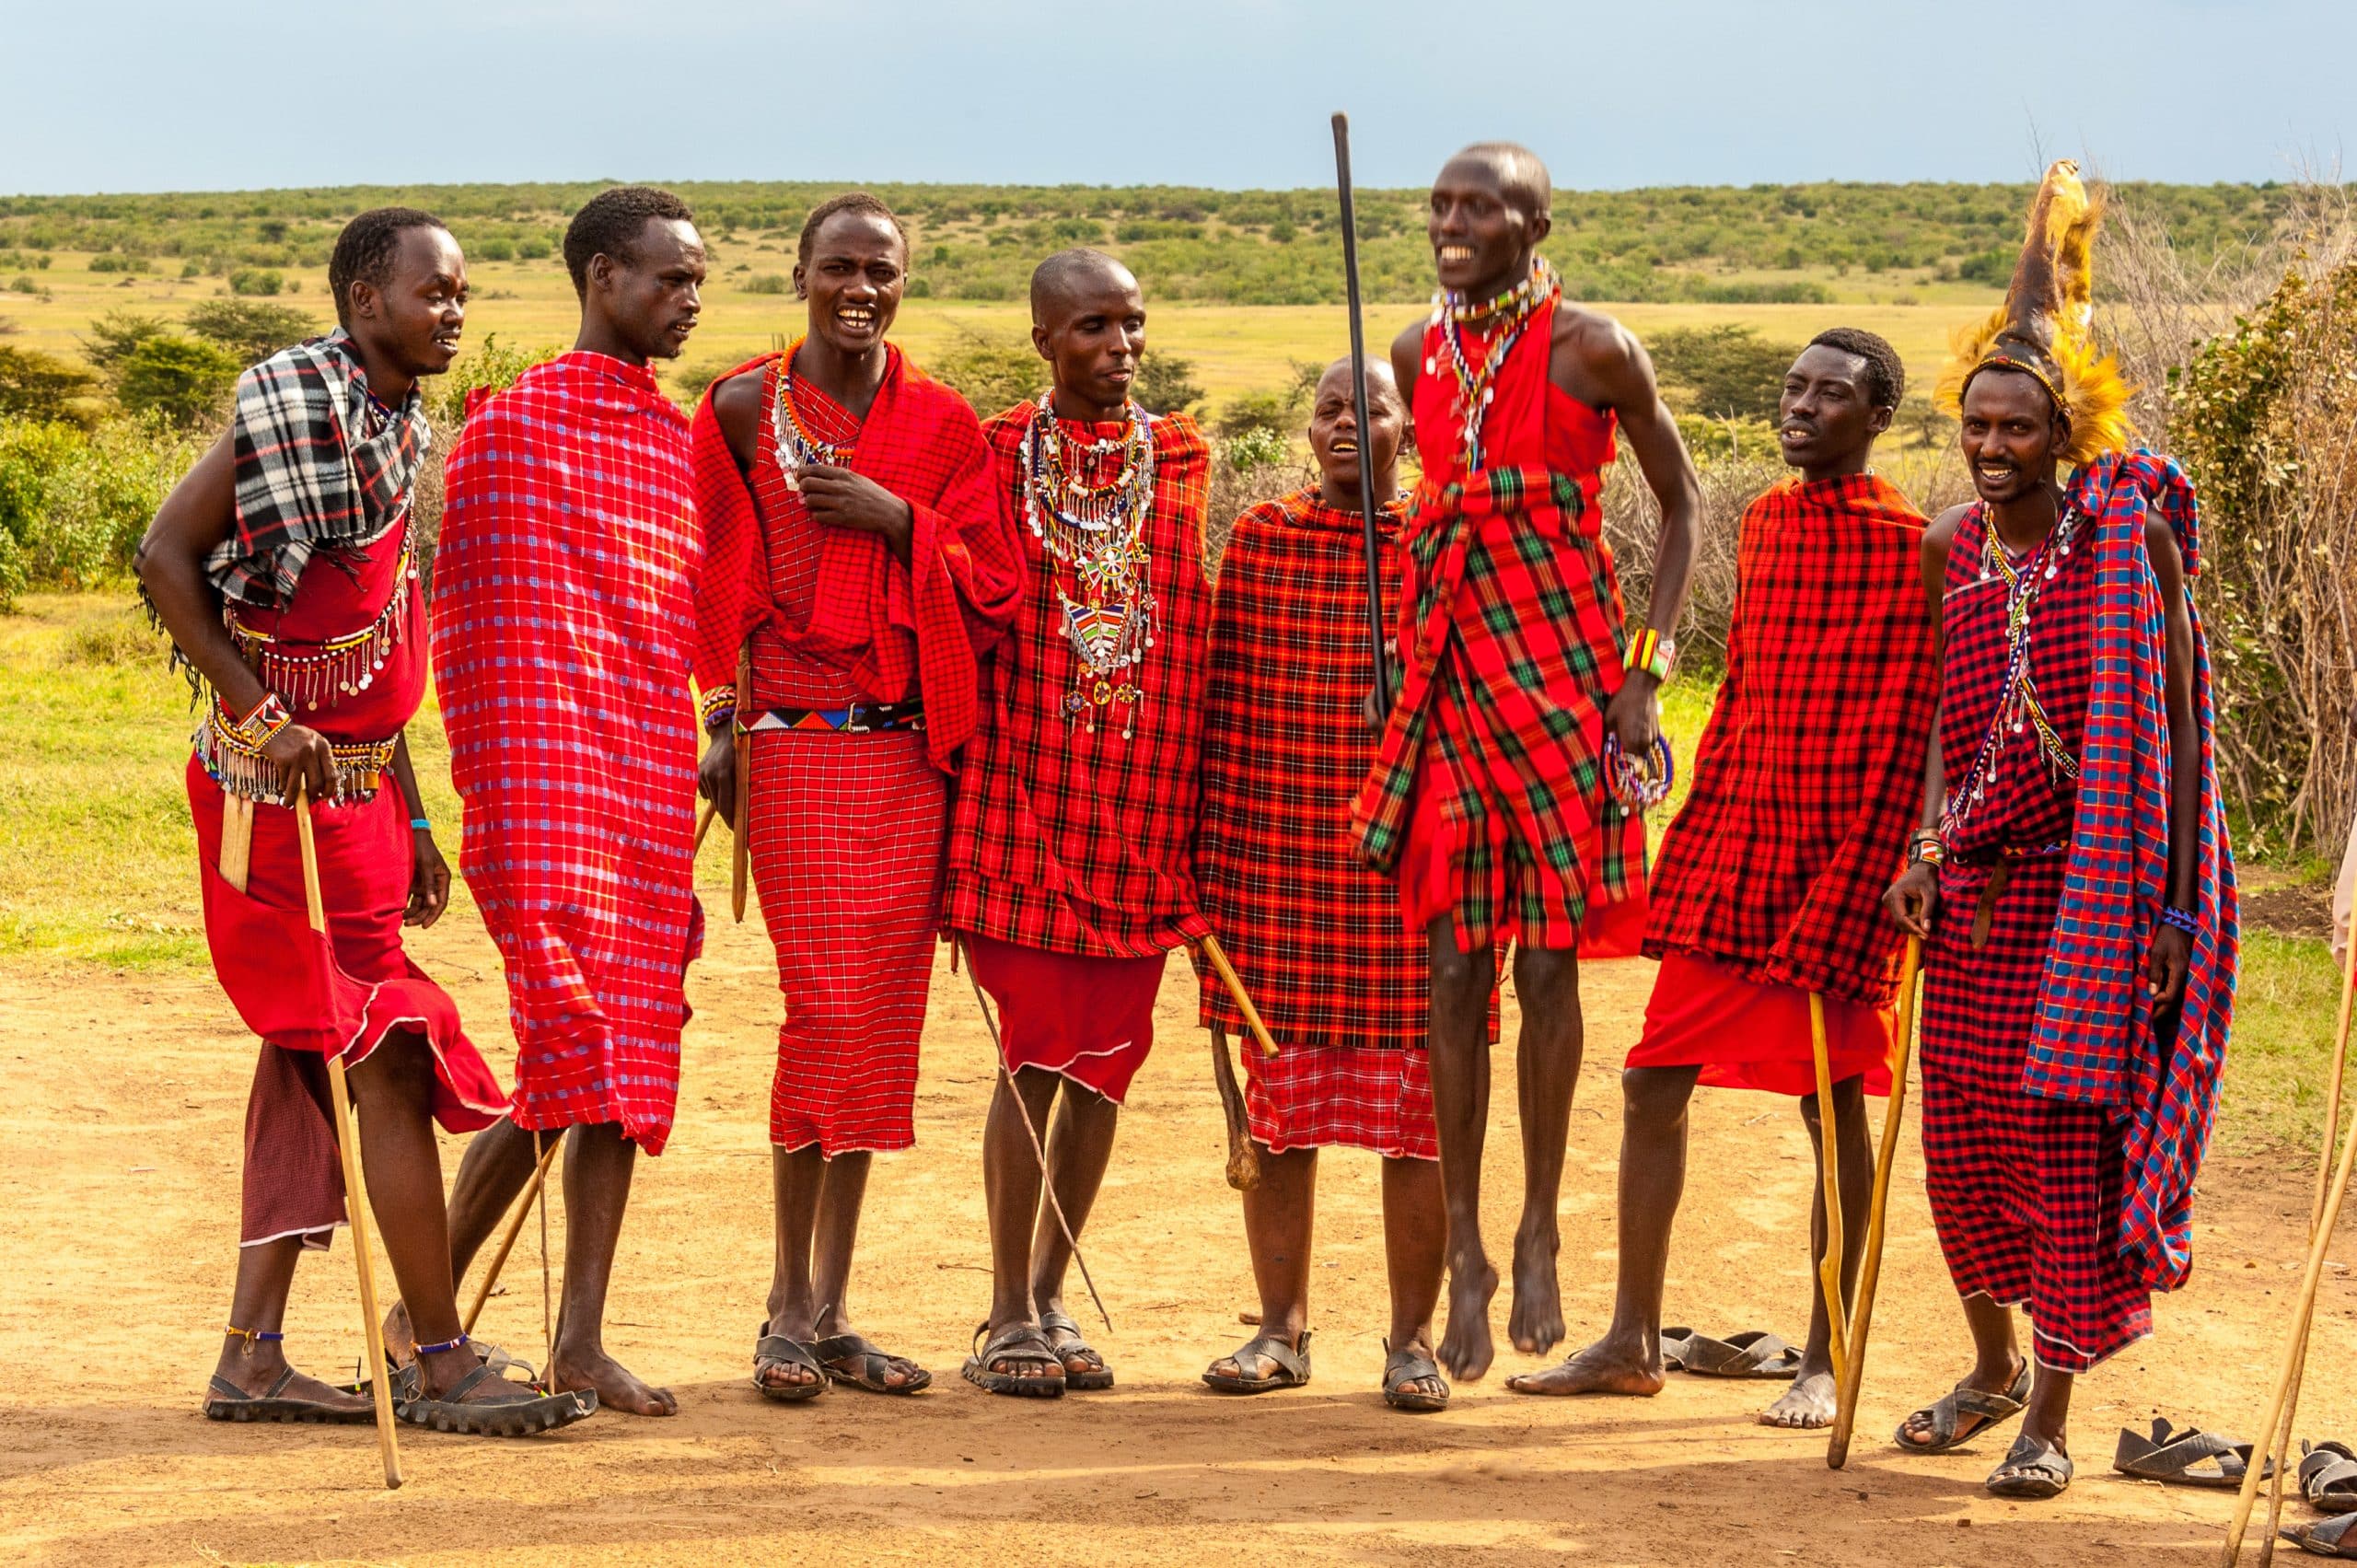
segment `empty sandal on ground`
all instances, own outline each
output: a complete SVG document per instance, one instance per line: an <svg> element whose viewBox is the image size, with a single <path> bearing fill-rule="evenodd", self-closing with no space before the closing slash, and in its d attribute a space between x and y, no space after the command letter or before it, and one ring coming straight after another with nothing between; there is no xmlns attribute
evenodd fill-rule
<svg viewBox="0 0 2357 1568"><path fill-rule="evenodd" d="M1676 1368L1690 1375L1737 1379L1788 1380L1795 1376L1802 1359L1801 1352L1772 1333L1751 1330L1720 1340L1690 1332L1675 1351ZM1665 1367L1670 1364L1669 1336L1678 1330L1666 1330L1663 1333Z"/></svg>
<svg viewBox="0 0 2357 1568"><path fill-rule="evenodd" d="M2281 1529L2279 1535L2311 1555L2357 1561L2357 1513L2348 1513L2334 1517Z"/></svg>
<svg viewBox="0 0 2357 1568"><path fill-rule="evenodd" d="M2303 1456L2296 1471L2302 1493L2311 1504L2327 1513L2337 1513L2357 1508L2357 1453L2345 1444L2332 1440L2313 1444L2302 1442Z"/></svg>
<svg viewBox="0 0 2357 1568"><path fill-rule="evenodd" d="M2175 1429L2166 1418L2155 1417L2149 1438L2131 1429L2121 1428L2112 1469L2121 1473L2165 1483L2215 1488L2237 1488L2242 1484L2254 1446L2195 1429ZM2357 1479L2357 1464L2349 1464L2349 1475Z"/></svg>

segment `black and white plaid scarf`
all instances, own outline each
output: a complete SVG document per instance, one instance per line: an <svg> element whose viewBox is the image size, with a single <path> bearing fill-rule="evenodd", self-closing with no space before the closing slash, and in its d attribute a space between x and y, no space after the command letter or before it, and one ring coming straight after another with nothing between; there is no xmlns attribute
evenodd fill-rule
<svg viewBox="0 0 2357 1568"><path fill-rule="evenodd" d="M312 554L361 549L403 520L412 482L432 437L415 386L398 408L388 409L372 399L350 338L341 329L282 351L245 372L238 381L233 431L237 515L234 533L207 557L207 574L225 598L261 607L284 607Z"/></svg>

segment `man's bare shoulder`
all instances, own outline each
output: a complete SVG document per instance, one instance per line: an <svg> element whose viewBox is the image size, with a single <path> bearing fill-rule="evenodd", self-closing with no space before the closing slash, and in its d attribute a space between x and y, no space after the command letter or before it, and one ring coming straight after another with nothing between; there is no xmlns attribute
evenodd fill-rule
<svg viewBox="0 0 2357 1568"><path fill-rule="evenodd" d="M1603 371L1626 365L1643 354L1640 341L1615 319L1588 308L1563 303L1556 308L1553 329L1553 345L1559 364L1567 354L1585 367Z"/></svg>
<svg viewBox="0 0 2357 1568"><path fill-rule="evenodd" d="M1971 509L1973 503L1962 503L1949 507L1939 514L1926 528L1924 540L1926 551L1935 547L1944 552L1952 542L1963 518Z"/></svg>

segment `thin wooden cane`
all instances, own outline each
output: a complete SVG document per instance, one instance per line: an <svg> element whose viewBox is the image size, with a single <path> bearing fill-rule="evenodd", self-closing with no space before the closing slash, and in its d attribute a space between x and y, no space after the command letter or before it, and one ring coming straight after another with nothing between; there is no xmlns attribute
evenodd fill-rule
<svg viewBox="0 0 2357 1568"><path fill-rule="evenodd" d="M553 1325L548 1210L544 1191L538 1206L540 1265L542 1277L544 1343L541 1368L544 1379L552 1378L553 1351ZM551 1154L566 1140L561 1131L551 1146ZM540 1150L540 1131L536 1129L533 1133L536 1153ZM540 1156L543 1162L550 1156Z"/></svg>
<svg viewBox="0 0 2357 1568"><path fill-rule="evenodd" d="M2347 1191L2353 1164L2357 1164L2357 1134L2342 1140L2330 1192L2312 1233L2307 1260L2294 1307L2290 1340L2259 1431L2271 1436L2285 1418L2292 1384L2302 1365L2312 1323L2314 1306L2325 1259ZM2222 1560L2226 1568L2236 1564L2263 1471L2262 1465L2247 1466ZM2336 1051L2336 1076L2344 1072L2349 1040L2348 1010L2344 1005L2341 1029Z"/></svg>
<svg viewBox="0 0 2357 1568"><path fill-rule="evenodd" d="M1922 939L1910 936L1902 961L1897 1002L1897 1037L1894 1043L1891 1085L1870 1202L1869 1226L1847 1336L1848 1360L1844 1374L1837 1381L1837 1410L1828 1446L1828 1467L1839 1470L1845 1466L1855 1420L1885 1239L1888 1194L1894 1161L1902 1128L1911 1057Z"/></svg>
<svg viewBox="0 0 2357 1568"><path fill-rule="evenodd" d="M734 773L733 837L731 869L731 907L735 923L743 923L749 883L749 844L752 826L749 819L750 775L751 672L749 642L741 652L737 679L737 709L733 723Z"/></svg>
<svg viewBox="0 0 2357 1568"><path fill-rule="evenodd" d="M2324 1130L2316 1191L2312 1204L2310 1247L2320 1246L2329 1231L2319 1229L2327 1197L2326 1179L2340 1133L2340 1114L2351 1028L2352 1001L2357 1001L2357 932L2353 932L2344 954L2344 971L2336 1029L2336 1041L2324 1118ZM2272 1473L2266 1533L2259 1547L2262 1568L2271 1563L2281 1518L2282 1494L2290 1441L2305 1373L2305 1364L2312 1325L2312 1302L2295 1328L2293 1358L2279 1426L2274 1427L2270 1469ZM2238 1502L2236 1551L2248 1505ZM2257 1482L2247 1469L2244 1489L2247 1493ZM2352 1128L2351 1142L2357 1143L2357 1128Z"/></svg>
<svg viewBox="0 0 2357 1568"><path fill-rule="evenodd" d="M1237 1084L1225 1028L1213 1023L1209 1030L1215 1085L1222 1105L1228 1142L1225 1179L1230 1188L1243 1192L1258 1187L1260 1177L1257 1148L1251 1137L1242 1093Z"/></svg>
<svg viewBox="0 0 2357 1568"><path fill-rule="evenodd" d="M225 791L223 802L223 829L218 867L222 879L239 894L246 891L250 878L251 842L254 820L254 803L249 798Z"/></svg>
<svg viewBox="0 0 2357 1568"><path fill-rule="evenodd" d="M1838 1389L1847 1367L1846 1307L1841 1287L1841 1263L1844 1243L1840 1192L1838 1130L1822 993L1811 992L1809 997L1812 1046L1819 1118L1821 1182L1826 1218L1826 1246L1817 1272L1828 1318L1829 1353Z"/></svg>
<svg viewBox="0 0 2357 1568"><path fill-rule="evenodd" d="M388 1489L402 1485L389 1368L386 1361L374 1274L369 1207L345 1065L340 1054L328 1058L328 1071L347 1197L347 1204L374 1401L378 1444ZM313 931L324 935L327 931L307 784L298 784L294 807L309 923Z"/></svg>
<svg viewBox="0 0 2357 1568"><path fill-rule="evenodd" d="M710 829L716 816L716 806L708 800L702 807L697 823L691 854L691 860L700 854Z"/></svg>
<svg viewBox="0 0 2357 1568"><path fill-rule="evenodd" d="M1215 936L1207 931L1200 939L1200 948L1210 958L1214 970L1237 1006L1244 1020L1266 1057L1275 1058L1280 1051Z"/></svg>
<svg viewBox="0 0 2357 1568"><path fill-rule="evenodd" d="M461 1330L470 1335L536 1202L540 1199L547 1172L563 1140L552 1142L540 1156L517 1208L508 1220L483 1277L462 1320ZM540 1138L537 1131L533 1133L537 1146Z"/></svg>

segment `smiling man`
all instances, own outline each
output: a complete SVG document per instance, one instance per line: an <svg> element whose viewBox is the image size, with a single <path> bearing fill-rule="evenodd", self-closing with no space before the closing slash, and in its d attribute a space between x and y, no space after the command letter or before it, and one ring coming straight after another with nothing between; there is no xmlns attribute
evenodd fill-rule
<svg viewBox="0 0 2357 1568"><path fill-rule="evenodd" d="M1797 1097L1813 1150L1819 1150L1808 993L1824 995L1837 1109L1847 1280L1858 1260L1873 1170L1863 1095L1887 1092L1898 933L1880 912L1879 893L1903 852L1933 703L1932 633L1916 572L1925 519L1868 465L1903 393L1904 369L1887 342L1867 331L1839 328L1818 335L1788 369L1779 407L1782 456L1799 472L1753 501L1742 517L1725 674L1695 757L1692 793L1665 838L1652 889L1645 952L1661 960L1640 1041L1627 1058L1619 1199L1620 1280L1611 1330L1558 1368L1510 1381L1517 1392L1654 1394L1663 1386L1661 1320L1670 1235L1684 1181L1688 1107L1697 1083ZM1689 1360L1689 1370L1796 1377L1760 1419L1771 1425L1814 1429L1833 1418L1829 1315L1815 1288L1810 1332L1802 1353L1756 1342L1735 1365ZM1811 1282L1827 1239L1820 1172L1810 1229Z"/></svg>
<svg viewBox="0 0 2357 1568"><path fill-rule="evenodd" d="M807 335L715 380L694 421L698 506L708 547L697 599L697 682L709 734L701 787L725 816L734 816L737 733L750 737L750 860L785 1002L771 1105L777 1259L753 1378L762 1394L784 1401L811 1397L835 1380L877 1392L913 1394L931 1379L913 1361L881 1351L853 1328L846 1289L872 1154L911 1146L919 1047L936 931L949 777L980 720L980 663L1003 639L1023 582L1020 544L973 410L886 341L908 276L907 237L886 204L857 191L821 203L803 226L794 280L807 307ZM737 662L749 643L751 710L737 712Z"/></svg>
<svg viewBox="0 0 2357 1568"><path fill-rule="evenodd" d="M1668 671L1694 552L1698 482L1642 346L1609 318L1569 305L1538 249L1552 228L1547 168L1527 148L1495 142L1469 147L1445 165L1431 191L1427 226L1440 283L1431 317L1397 338L1391 360L1411 408L1423 473L1404 532L1399 643L1406 668L1374 768L1351 808L1362 858L1398 878L1405 919L1427 938L1432 988L1431 1068L1449 1236L1450 1309L1437 1360L1459 1378L1482 1376L1494 1354L1487 1311L1499 1282L1480 1241L1480 1189L1489 1098L1488 1011L1499 938L1515 937L1525 1192L1515 1245L1512 1342L1527 1353L1550 1350L1564 1335L1556 1272L1557 1202L1583 1041L1578 950L1632 949L1644 891L1643 821L1606 787L1607 734L1632 759L1649 761L1659 732L1655 691ZM1647 646L1628 661L1620 591L1596 504L1618 432L1626 437L1660 506Z"/></svg>
<svg viewBox="0 0 2357 1568"><path fill-rule="evenodd" d="M1041 1134L1057 1202L1076 1237L1085 1224L1110 1156L1120 1104L1152 1042L1154 1004L1169 950L1205 933L1192 869L1206 642L1212 602L1202 548L1209 448L1185 413L1150 414L1130 397L1145 338L1145 309L1136 279L1109 256L1074 249L1043 261L1030 283L1034 346L1052 369L1052 390L985 422L1001 494L1033 541L1011 636L985 676L982 727L965 753L953 819L946 921L997 1007L1004 1065L985 1127L984 1169L994 1290L982 1345L963 1374L993 1393L1040 1396L1111 1386L1113 1374L1063 1307L1070 1254L1042 1182L1027 1121Z"/></svg>
<svg viewBox="0 0 2357 1568"><path fill-rule="evenodd" d="M504 958L518 1052L511 1115L469 1146L454 1195L454 1262L459 1273L529 1175L540 1139L571 1132L563 1169L567 1229L563 1298L548 1378L554 1389L595 1388L601 1403L642 1415L670 1415L677 1403L612 1359L601 1343L606 1295L638 1149L659 1154L671 1129L679 1083L684 969L702 943L702 915L691 890L697 741L689 682L694 587L703 555L692 490L689 424L658 388L650 361L678 356L697 322L706 257L687 205L665 191L624 186L597 195L572 220L563 250L582 306L576 345L473 408L448 465L447 506L435 569L433 662L465 819L461 869Z"/></svg>

